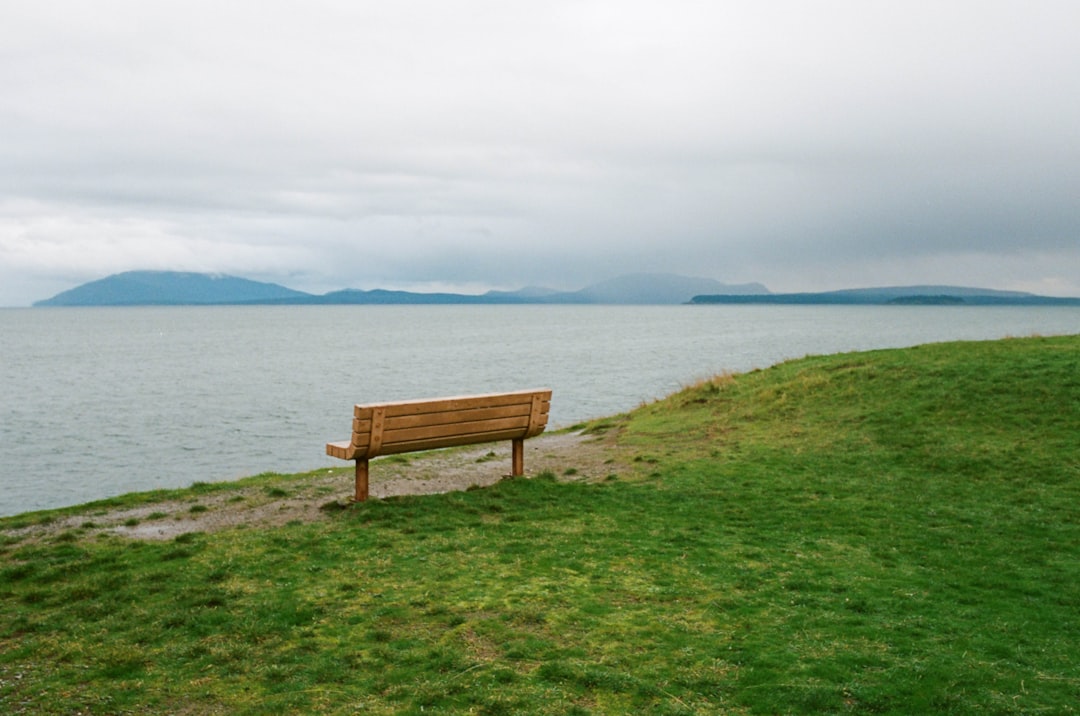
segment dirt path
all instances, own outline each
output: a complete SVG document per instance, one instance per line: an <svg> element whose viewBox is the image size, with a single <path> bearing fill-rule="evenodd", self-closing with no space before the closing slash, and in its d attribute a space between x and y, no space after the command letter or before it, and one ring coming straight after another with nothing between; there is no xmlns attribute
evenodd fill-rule
<svg viewBox="0 0 1080 716"><path fill-rule="evenodd" d="M6 531L6 535L31 539L48 538L74 529L86 533L111 533L136 539L165 540L190 532L210 532L237 527L271 527L296 521L309 522L326 518L326 505L347 504L353 490L351 470L328 469L324 475L289 482L278 489L256 486L217 491L180 500L163 501L133 508L90 512L24 528ZM377 459L372 462L370 493L373 499L407 495L432 494L488 486L506 478L510 464L510 444L504 443ZM624 469L612 436L584 435L580 433L557 433L541 435L525 442L526 478L548 470L565 480L598 480Z"/></svg>

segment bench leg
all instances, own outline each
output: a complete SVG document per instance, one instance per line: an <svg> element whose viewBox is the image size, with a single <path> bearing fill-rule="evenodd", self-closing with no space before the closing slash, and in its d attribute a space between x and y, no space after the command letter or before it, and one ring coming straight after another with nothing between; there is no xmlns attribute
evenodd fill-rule
<svg viewBox="0 0 1080 716"><path fill-rule="evenodd" d="M516 477L524 474L524 439L512 439L512 470L511 475Z"/></svg>
<svg viewBox="0 0 1080 716"><path fill-rule="evenodd" d="M367 500L369 492L368 485L368 470L369 460L366 458L355 460L355 501L361 502Z"/></svg>

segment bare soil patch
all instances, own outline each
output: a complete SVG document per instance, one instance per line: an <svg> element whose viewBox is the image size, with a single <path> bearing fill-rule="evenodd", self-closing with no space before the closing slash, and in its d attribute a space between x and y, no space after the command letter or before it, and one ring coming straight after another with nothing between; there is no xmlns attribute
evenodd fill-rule
<svg viewBox="0 0 1080 716"><path fill-rule="evenodd" d="M264 486L243 487L127 508L88 513L57 519L49 523L7 531L7 535L25 538L44 538L71 530L121 535L135 539L166 540L191 532L212 532L232 528L262 528L327 519L327 504L348 504L353 493L352 469L348 467L331 469L270 489ZM487 486L508 478L511 457L509 442L379 458L370 463L370 499L380 499L408 495L434 494ZM522 480L549 471L564 480L600 480L627 467L620 459L613 435L588 435L577 432L543 434L525 442L525 475Z"/></svg>

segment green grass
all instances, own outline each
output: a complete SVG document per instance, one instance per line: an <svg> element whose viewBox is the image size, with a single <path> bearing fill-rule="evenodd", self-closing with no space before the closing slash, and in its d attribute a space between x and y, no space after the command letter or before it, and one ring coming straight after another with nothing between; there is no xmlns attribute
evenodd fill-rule
<svg viewBox="0 0 1080 716"><path fill-rule="evenodd" d="M561 482L552 474L459 493L380 500L326 513L323 521L264 530L240 529L158 543L67 531L45 541L3 536L0 546L0 713L477 713L481 714L1076 713L1080 697L1080 336L934 345L902 350L807 358L744 375L718 377L627 415L592 424L593 432L617 432L623 459L606 480ZM0 530L50 518L40 514L0 521ZM218 487L194 486L189 498Z"/></svg>

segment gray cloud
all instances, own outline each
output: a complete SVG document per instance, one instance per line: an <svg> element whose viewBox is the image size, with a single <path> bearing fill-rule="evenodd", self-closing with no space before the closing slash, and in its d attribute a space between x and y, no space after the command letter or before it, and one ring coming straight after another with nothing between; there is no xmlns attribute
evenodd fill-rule
<svg viewBox="0 0 1080 716"><path fill-rule="evenodd" d="M817 290L866 283L962 283L1080 295L1080 140L1080 55L1073 38L1080 7L1066 1L828 2L487 2L255 2L167 4L11 1L6 5L0 50L0 305L25 304L104 273L139 268L227 271L316 291L353 286L513 288L527 283L569 288L630 271L661 270L765 283L775 290Z"/></svg>

